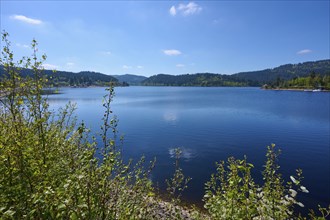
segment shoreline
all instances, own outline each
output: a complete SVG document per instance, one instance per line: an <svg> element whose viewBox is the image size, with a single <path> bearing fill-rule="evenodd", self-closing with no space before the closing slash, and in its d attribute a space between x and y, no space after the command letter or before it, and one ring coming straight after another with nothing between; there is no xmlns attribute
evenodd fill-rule
<svg viewBox="0 0 330 220"><path fill-rule="evenodd" d="M281 91L289 91L304 92L330 92L330 90L326 90L312 89L307 89L291 88L262 88L260 89L266 90Z"/></svg>

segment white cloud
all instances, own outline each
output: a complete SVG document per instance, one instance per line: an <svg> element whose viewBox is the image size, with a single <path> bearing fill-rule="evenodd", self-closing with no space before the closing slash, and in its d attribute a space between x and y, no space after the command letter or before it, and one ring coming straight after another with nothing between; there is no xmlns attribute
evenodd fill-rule
<svg viewBox="0 0 330 220"><path fill-rule="evenodd" d="M29 48L29 45L24 44L16 43L16 46L22 48Z"/></svg>
<svg viewBox="0 0 330 220"><path fill-rule="evenodd" d="M50 64L45 63L42 65L44 69L50 69L55 70L53 69L58 69L58 66L51 64Z"/></svg>
<svg viewBox="0 0 330 220"><path fill-rule="evenodd" d="M183 64L177 64L176 67L181 68L186 66Z"/></svg>
<svg viewBox="0 0 330 220"><path fill-rule="evenodd" d="M144 66L139 66L141 65L137 66L138 69L142 69L143 67Z"/></svg>
<svg viewBox="0 0 330 220"><path fill-rule="evenodd" d="M102 54L107 55L111 55L113 54L109 51L103 51Z"/></svg>
<svg viewBox="0 0 330 220"><path fill-rule="evenodd" d="M70 66L69 67L76 65L72 62L68 62L67 61L66 66Z"/></svg>
<svg viewBox="0 0 330 220"><path fill-rule="evenodd" d="M308 49L304 49L297 52L298 55L302 55L307 54L312 52L312 50Z"/></svg>
<svg viewBox="0 0 330 220"><path fill-rule="evenodd" d="M23 15L13 15L9 17L12 19L22 21L22 22L35 25L39 25L43 23L41 20L35 19L30 18Z"/></svg>
<svg viewBox="0 0 330 220"><path fill-rule="evenodd" d="M183 16L187 16L195 14L197 14L203 9L199 5L193 2L189 2L188 4L180 4L177 6L172 6L169 11L169 13L173 16L174 16L178 13L182 14Z"/></svg>
<svg viewBox="0 0 330 220"><path fill-rule="evenodd" d="M173 16L177 15L176 14L176 10L175 6L172 6L169 11L169 13Z"/></svg>
<svg viewBox="0 0 330 220"><path fill-rule="evenodd" d="M203 9L195 3L194 2L190 2L186 5L184 4L180 4L178 8L178 10L182 11L183 15L185 15L185 16L194 14L198 13Z"/></svg>
<svg viewBox="0 0 330 220"><path fill-rule="evenodd" d="M132 67L127 65L123 65L122 68L125 69L131 69Z"/></svg>
<svg viewBox="0 0 330 220"><path fill-rule="evenodd" d="M172 56L176 56L181 54L182 53L178 50L172 49L168 49L170 50L163 50L163 52L165 55Z"/></svg>

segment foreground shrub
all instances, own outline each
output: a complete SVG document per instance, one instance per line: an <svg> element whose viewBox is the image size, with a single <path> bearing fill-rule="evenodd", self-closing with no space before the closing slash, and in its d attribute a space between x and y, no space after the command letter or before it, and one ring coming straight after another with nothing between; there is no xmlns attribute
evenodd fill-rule
<svg viewBox="0 0 330 220"><path fill-rule="evenodd" d="M301 184L302 178L302 170L297 170L296 176L290 176L291 181L285 184L279 171L279 166L277 162L280 151L275 149L275 145L273 144L267 148L265 168L263 172L263 185L258 185L251 176L251 169L255 167L247 161L246 157L242 160L237 160L232 157L228 159L227 164L223 161L217 164L217 170L216 174L212 174L211 179L206 184L206 191L204 197L205 207L212 218L217 219L305 219L298 214L294 212L296 206L304 207L304 205L296 199L298 192L308 193L309 191ZM328 209L320 208L322 217L317 218L314 212L310 213L310 218L315 219L326 219L330 212L330 205Z"/></svg>
<svg viewBox="0 0 330 220"><path fill-rule="evenodd" d="M43 55L41 61L37 57L37 42L33 40L32 45L33 53L32 58L24 58L15 64L13 54L10 50L10 44L7 33L3 33L2 38L4 45L2 52L1 63L4 69L0 85L1 96L0 123L0 216L4 218L23 219L56 219L60 218L101 219L151 218L153 203L148 201L147 196L154 196L149 174L155 162L151 162L146 169L144 158L134 165L132 162L124 163L120 151L120 144L117 137L117 119L111 117L110 104L114 95L113 88L109 89L104 101L105 110L102 128L102 138L103 146L97 146L96 141L92 141L88 131L83 123L78 125L73 114L75 107L71 103L56 113L49 110L47 99L41 95L46 81L42 74L42 62L47 58ZM34 75L24 78L20 77L20 68L31 68Z"/></svg>

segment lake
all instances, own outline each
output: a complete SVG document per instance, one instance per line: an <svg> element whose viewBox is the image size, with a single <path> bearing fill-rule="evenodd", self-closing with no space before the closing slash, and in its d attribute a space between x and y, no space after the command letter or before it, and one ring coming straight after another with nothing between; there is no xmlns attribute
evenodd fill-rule
<svg viewBox="0 0 330 220"><path fill-rule="evenodd" d="M124 135L123 151L126 158L132 158L136 160L144 154L149 161L157 157L156 166L150 178L162 189L166 188L164 180L170 177L174 170L173 148L180 147L183 151L181 163L185 175L192 178L188 188L184 195L184 199L198 203L201 199L204 191L204 184L215 171L215 161L226 160L230 155L242 160L245 154L249 161L255 165L253 175L257 182L262 179L261 174L265 160L266 146L274 143L282 151L279 163L285 180L289 180L289 176L295 173L296 168L302 168L304 179L303 184L311 192L307 194L300 193L300 199L307 208L316 208L318 203L326 207L330 202L330 121L329 111L330 93L322 92L303 92L262 90L258 88L233 88L219 87L215 88L193 87L119 87L115 89L116 95L112 104L112 110L119 120L119 133ZM100 131L101 119L103 115L102 98L106 93L104 88L60 88L61 94L49 96L51 108L57 109L70 101L77 103L77 116L95 133Z"/></svg>

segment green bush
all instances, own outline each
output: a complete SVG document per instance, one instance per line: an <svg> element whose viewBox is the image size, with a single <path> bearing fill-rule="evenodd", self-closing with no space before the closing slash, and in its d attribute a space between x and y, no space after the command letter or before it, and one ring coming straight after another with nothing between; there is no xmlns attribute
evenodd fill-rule
<svg viewBox="0 0 330 220"><path fill-rule="evenodd" d="M37 43L34 39L32 43L33 54L32 58L25 58L15 63L13 54L10 50L10 44L7 33L3 33L2 38L4 44L1 60L5 72L0 84L1 97L0 126L0 216L5 219L68 219L112 219L149 218L152 213L153 204L146 199L153 195L153 188L148 176L155 162L151 162L146 169L143 157L137 164L123 162L120 149L121 145L117 143L117 119L111 117L110 103L114 95L113 88L108 89L108 94L104 98L105 111L103 120L102 133L103 146L97 146L95 140L90 142L89 133L83 123L78 125L73 114L75 107L71 103L56 113L49 111L47 99L41 95L46 80L42 75L42 62L47 58L43 55L40 61L37 57ZM21 68L31 68L34 74L32 77L22 78L19 73ZM102 152L101 160L94 156L98 152ZM110 138L109 133L113 134Z"/></svg>
<svg viewBox="0 0 330 220"><path fill-rule="evenodd" d="M272 145L267 147L266 160L263 173L263 185L258 185L251 176L251 169L255 167L247 161L246 157L242 160L237 160L232 157L228 159L227 164L223 161L217 164L217 170L216 174L212 174L211 179L206 184L206 191L204 197L205 207L210 215L214 219L302 219L306 219L294 212L296 206L305 207L302 203L296 200L298 192L309 193L309 191L301 184L302 180L302 172L299 168L295 176L290 176L291 181L285 184L279 171L278 158L280 151L275 149L275 144ZM317 217L313 211L309 216L312 219L326 219L330 213L330 205L328 209L322 208L318 209L321 213L322 217Z"/></svg>

